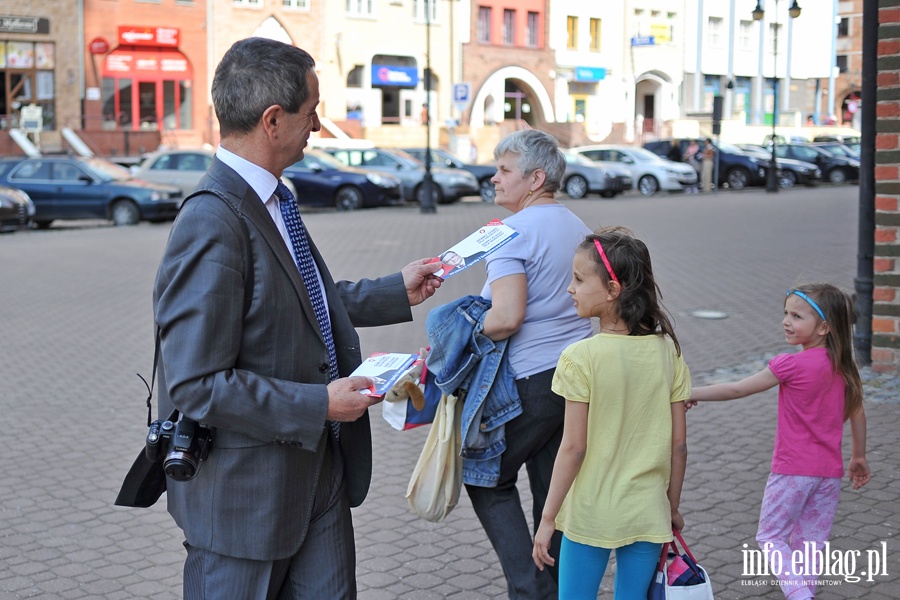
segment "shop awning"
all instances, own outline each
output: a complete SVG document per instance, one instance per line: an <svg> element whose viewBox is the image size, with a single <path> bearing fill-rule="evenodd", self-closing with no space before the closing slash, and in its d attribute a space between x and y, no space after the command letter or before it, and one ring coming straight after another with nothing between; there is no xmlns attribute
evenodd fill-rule
<svg viewBox="0 0 900 600"><path fill-rule="evenodd" d="M105 57L103 64L103 76L108 77L139 76L146 78L173 79L188 79L192 77L192 69L187 57L177 50L164 48L152 49L127 47L119 46Z"/></svg>

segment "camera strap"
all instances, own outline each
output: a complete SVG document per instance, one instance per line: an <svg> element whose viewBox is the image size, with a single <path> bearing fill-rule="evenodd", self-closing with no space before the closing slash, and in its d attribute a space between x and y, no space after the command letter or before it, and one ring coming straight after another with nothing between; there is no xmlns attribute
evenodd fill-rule
<svg viewBox="0 0 900 600"><path fill-rule="evenodd" d="M215 189L198 189L186 197L182 205L192 198L206 194L211 194L222 200L235 214L238 218L244 235L244 242L243 251L246 271L245 275L244 316L248 313L252 301L253 285L253 272L250 235L243 215L233 201L224 193ZM155 340L155 346L151 380L149 384L141 375L137 374L144 383L148 390L148 396L146 402L148 410L147 427L152 424L152 395L155 382L159 359L161 340L161 328L157 325ZM174 422L178 420L179 413L176 408L168 418L168 420Z"/></svg>
<svg viewBox="0 0 900 600"><path fill-rule="evenodd" d="M150 383L138 373L137 375L144 383L148 390L148 394L146 402L148 410L148 415L147 426L149 427L152 422L152 395L155 382L160 350L160 326L157 327L155 338L155 344L154 357ZM167 419L174 422L178 417L178 412L176 408Z"/></svg>

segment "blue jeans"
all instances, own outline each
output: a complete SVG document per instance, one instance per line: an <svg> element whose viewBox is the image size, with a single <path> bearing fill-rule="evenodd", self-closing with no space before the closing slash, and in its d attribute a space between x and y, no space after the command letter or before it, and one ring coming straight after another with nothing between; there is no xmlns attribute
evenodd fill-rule
<svg viewBox="0 0 900 600"><path fill-rule="evenodd" d="M552 600L557 598L556 568L537 569L532 559L533 538L534 532L529 530L516 484L519 470L524 463L527 470L533 502L532 509L533 523L538 524L548 492L554 463L562 437L565 409L565 400L550 390L554 369L517 380L516 384L524 412L504 425L507 449L502 454L498 486L491 488L465 485L474 509L499 559L507 581L508 595L511 600ZM551 543L551 554L556 557L560 549L561 533L557 531Z"/></svg>
<svg viewBox="0 0 900 600"><path fill-rule="evenodd" d="M574 542L563 536L560 554L559 583L559 597L568 600L596 600L612 549L591 546ZM635 542L615 549L617 563L614 596L615 600L646 600L650 583L658 565L663 544L647 542Z"/></svg>

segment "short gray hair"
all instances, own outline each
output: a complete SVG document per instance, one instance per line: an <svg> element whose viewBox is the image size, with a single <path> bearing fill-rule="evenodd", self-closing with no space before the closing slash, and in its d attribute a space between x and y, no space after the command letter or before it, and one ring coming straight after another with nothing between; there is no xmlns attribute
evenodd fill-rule
<svg viewBox="0 0 900 600"><path fill-rule="evenodd" d="M253 37L236 42L225 54L216 69L211 89L213 102L220 127L220 133L223 137L235 134L248 134L254 129L267 108L277 104L290 113L297 113L309 96L308 73L315 68L315 60L304 50L278 41L259 37Z"/></svg>
<svg viewBox="0 0 900 600"><path fill-rule="evenodd" d="M552 136L542 131L531 129L517 131L505 137L499 142L494 151L494 158L498 159L505 154L510 153L518 155L517 165L525 175L539 169L543 170L546 175L546 179L543 188L553 193L560 189L566 166L566 160L559 148L558 141Z"/></svg>

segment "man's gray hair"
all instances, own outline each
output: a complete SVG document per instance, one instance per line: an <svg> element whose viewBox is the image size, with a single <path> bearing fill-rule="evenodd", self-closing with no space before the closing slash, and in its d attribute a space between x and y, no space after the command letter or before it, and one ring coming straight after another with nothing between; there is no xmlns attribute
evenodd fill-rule
<svg viewBox="0 0 900 600"><path fill-rule="evenodd" d="M211 89L213 102L220 127L221 137L237 134L247 134L255 128L266 109L273 105L279 105L289 113L297 113L309 96L307 75L315 66L315 61L305 50L267 38L253 37L236 42L225 54L216 69Z"/></svg>
<svg viewBox="0 0 900 600"><path fill-rule="evenodd" d="M539 168L547 175L543 188L553 193L560 189L566 166L566 160L559 148L558 141L552 136L542 131L531 129L517 131L505 137L499 142L494 151L494 158L498 159L506 153L516 154L518 158L517 163L523 174L528 174Z"/></svg>

